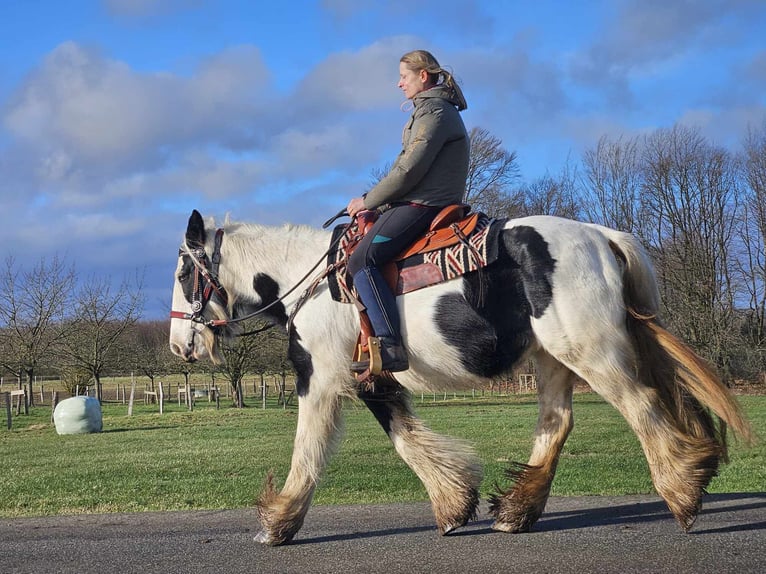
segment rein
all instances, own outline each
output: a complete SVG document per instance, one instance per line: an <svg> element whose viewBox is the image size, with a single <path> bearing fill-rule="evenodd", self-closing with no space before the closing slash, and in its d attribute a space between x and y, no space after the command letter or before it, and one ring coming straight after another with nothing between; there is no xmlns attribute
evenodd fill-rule
<svg viewBox="0 0 766 574"><path fill-rule="evenodd" d="M316 269L327 258L329 254L346 234L339 234L320 258L298 282L281 296L265 306L253 312L243 316L234 318L206 320L202 312L215 291L226 307L228 300L228 294L218 278L218 269L221 257L220 249L224 232L223 228L218 228L216 233L213 253L210 266L206 265L208 261L207 255L202 247L192 249L187 246L179 250L179 255L188 254L195 266L194 285L192 295L192 312L188 313L180 311L170 310L170 317L187 320L198 323L215 330L225 326L245 321L257 317L281 302L298 288ZM338 267L338 263L327 267L309 286L300 297L288 320L288 330L297 311L313 293L318 285L327 275ZM250 336L272 328L276 324L272 323L267 326L238 335L240 336ZM343 213L343 211L325 224L325 226ZM205 286L201 287L200 275L204 280ZM349 222L347 229L352 226Z"/></svg>

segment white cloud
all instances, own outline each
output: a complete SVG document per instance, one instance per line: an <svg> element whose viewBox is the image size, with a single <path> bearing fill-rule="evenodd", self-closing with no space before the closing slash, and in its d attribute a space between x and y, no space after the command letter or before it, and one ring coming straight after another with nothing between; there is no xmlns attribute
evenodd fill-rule
<svg viewBox="0 0 766 574"><path fill-rule="evenodd" d="M333 55L314 69L292 95L278 100L270 89L270 74L257 48L245 46L232 48L204 59L189 78L166 72L137 72L124 64L74 42L61 43L27 79L8 106L3 120L17 154L34 160L25 176L54 195L58 206L97 207L118 199L138 196L196 194L212 199L240 197L279 180L294 181L303 176L316 177L324 170L358 169L360 164L379 161L380 151L396 143L388 134L399 134L399 125L390 130L389 117L403 123L406 118L394 107L400 98L395 84L399 54L408 39L398 38L375 43L356 52ZM370 81L348 82L349 70L369 70L369 74L353 74ZM390 67L390 76L379 72Z"/></svg>
<svg viewBox="0 0 766 574"><path fill-rule="evenodd" d="M67 42L56 48L18 91L4 118L6 128L26 145L37 149L47 166L43 171L47 177L65 178L64 163L72 170L85 167L90 172L116 172L156 161L172 146L198 145L202 142L240 142L258 115L258 102L267 99L268 73L258 50L250 47L234 48L203 62L192 78L165 73L137 73L121 62L107 59L96 52L73 42ZM60 168L52 171L48 168L53 164Z"/></svg>
<svg viewBox="0 0 766 574"><path fill-rule="evenodd" d="M372 43L355 52L339 52L330 55L306 75L295 95L306 106L313 109L311 102L317 102L341 110L368 110L390 105L405 100L397 86L399 59L416 42L412 37L399 36Z"/></svg>
<svg viewBox="0 0 766 574"><path fill-rule="evenodd" d="M693 0L682 0L670 2L666 0L622 0L613 5L615 12L605 11L600 27L601 35L593 40L592 44L574 54L569 63L570 76L577 82L605 90L608 101L624 106L631 104L630 77L655 77L660 71L678 67L685 63L692 54L698 56L727 44L738 34L742 25L754 11L763 9L757 0L708 0L704 2Z"/></svg>

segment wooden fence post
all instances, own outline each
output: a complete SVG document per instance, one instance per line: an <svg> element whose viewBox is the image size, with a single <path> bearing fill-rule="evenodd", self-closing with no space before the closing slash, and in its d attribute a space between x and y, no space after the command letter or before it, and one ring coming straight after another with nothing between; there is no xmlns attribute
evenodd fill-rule
<svg viewBox="0 0 766 574"><path fill-rule="evenodd" d="M3 393L5 397L6 410L7 424L7 429L10 430L12 426L11 400L10 393L6 391Z"/></svg>
<svg viewBox="0 0 766 574"><path fill-rule="evenodd" d="M132 416L133 410L134 401L135 393L135 379L132 372L131 374L131 388L128 406L128 416Z"/></svg>
<svg viewBox="0 0 766 574"><path fill-rule="evenodd" d="M262 402L262 409L265 410L266 408L266 394L267 394L265 381L264 381L261 386Z"/></svg>
<svg viewBox="0 0 766 574"><path fill-rule="evenodd" d="M55 391L52 391L52 398L51 402L52 406L51 413L51 422L55 421L54 420L54 412L57 405L59 401L59 396L58 391L53 390Z"/></svg>
<svg viewBox="0 0 766 574"><path fill-rule="evenodd" d="M27 390L20 377L17 377L17 381L18 391L16 391L12 394L16 394L18 399L16 412L17 416L21 414L22 402L23 401L24 412L25 416L29 414L29 398Z"/></svg>
<svg viewBox="0 0 766 574"><path fill-rule="evenodd" d="M158 396L159 404L159 411L161 415L163 414L164 410L164 393L163 384L160 380L158 383L158 392L159 398Z"/></svg>

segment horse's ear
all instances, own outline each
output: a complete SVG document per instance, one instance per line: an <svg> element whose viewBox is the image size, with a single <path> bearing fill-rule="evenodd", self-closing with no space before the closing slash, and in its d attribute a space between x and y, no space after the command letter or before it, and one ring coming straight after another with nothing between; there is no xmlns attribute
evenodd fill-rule
<svg viewBox="0 0 766 574"><path fill-rule="evenodd" d="M204 222L200 213L195 209L190 216L186 233L186 242L188 246L199 247L204 247L206 238Z"/></svg>

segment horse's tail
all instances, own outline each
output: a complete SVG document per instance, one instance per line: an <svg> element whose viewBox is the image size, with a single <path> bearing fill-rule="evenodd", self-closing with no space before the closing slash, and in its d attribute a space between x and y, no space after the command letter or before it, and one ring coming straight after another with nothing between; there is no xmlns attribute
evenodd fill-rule
<svg viewBox="0 0 766 574"><path fill-rule="evenodd" d="M660 297L653 265L645 249L633 235L595 224L590 224L599 230L607 239L611 250L622 263L624 268L623 277L623 297L625 301L630 303L632 309L642 315L649 316L657 316L660 306Z"/></svg>
<svg viewBox="0 0 766 574"><path fill-rule="evenodd" d="M725 458L725 432L726 426L730 427L737 435L749 443L753 443L754 437L750 424L744 416L738 403L730 391L722 382L712 367L687 345L660 325L656 320L640 317L632 319L643 329L634 329L634 333L645 329L644 337L651 337L658 346L670 359L675 366L675 382L683 392L683 395L689 394L699 403L713 412L723 423L719 429L721 444ZM681 401L686 397L680 396Z"/></svg>
<svg viewBox="0 0 766 574"><path fill-rule="evenodd" d="M647 253L632 235L600 227L615 254L623 263L623 298L627 312L626 322L639 356L640 376L643 383L657 390L667 411L682 431L693 436L711 438L719 444L724 461L727 455L726 438L727 426L747 442L753 442L753 432L738 403L712 367L687 345L663 327L656 316L659 310L659 294L653 268ZM719 420L717 425L707 410L714 412Z"/></svg>

